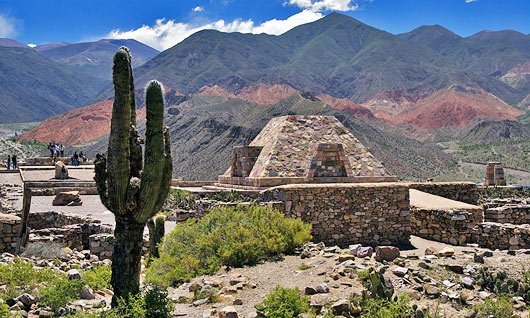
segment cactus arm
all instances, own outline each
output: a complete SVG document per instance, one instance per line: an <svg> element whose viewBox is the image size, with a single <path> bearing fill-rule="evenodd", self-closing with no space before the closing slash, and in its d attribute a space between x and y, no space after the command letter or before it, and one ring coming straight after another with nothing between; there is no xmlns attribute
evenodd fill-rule
<svg viewBox="0 0 530 318"><path fill-rule="evenodd" d="M160 188L161 190L159 193L157 202L155 205L154 211L159 212L162 208L168 196L172 178L172 168L173 168L172 164L171 147L169 135L169 129L167 126L164 130L164 146L165 156L164 160L165 160L163 176L162 176Z"/></svg>
<svg viewBox="0 0 530 318"><path fill-rule="evenodd" d="M122 215L126 213L126 201L130 169L129 165L130 149L130 130L131 108L130 104L131 100L130 83L132 74L130 64L130 56L128 50L120 48L114 58L113 76L115 92L115 96L112 113L111 130L109 140L107 164L107 172L108 178L107 185L109 210L114 213Z"/></svg>
<svg viewBox="0 0 530 318"><path fill-rule="evenodd" d="M144 168L142 173L139 197L139 207L135 212L134 217L137 222L145 222L154 215L157 211L154 210L161 190L160 186L165 168L165 164L163 124L164 106L162 87L160 83L156 81L152 81L147 85L146 94L146 107L147 115L145 149L145 157Z"/></svg>

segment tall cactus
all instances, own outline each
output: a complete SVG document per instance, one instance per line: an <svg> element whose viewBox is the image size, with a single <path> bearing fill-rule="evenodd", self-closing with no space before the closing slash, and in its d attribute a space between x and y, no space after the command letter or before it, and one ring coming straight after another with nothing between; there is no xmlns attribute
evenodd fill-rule
<svg viewBox="0 0 530 318"><path fill-rule="evenodd" d="M97 154L95 165L95 179L101 200L105 207L115 215L116 224L114 235L116 240L113 255L111 283L114 291L113 306L119 298L139 293L139 288L143 234L146 222L160 210L168 194L172 171L172 164L168 129L163 126L164 105L162 87L158 81L151 81L147 86L145 95L147 115L145 147L145 161L142 154L142 146L143 140L139 138L136 125L136 113L133 77L130 52L126 47L121 47L114 56L113 79L115 92L107 156Z"/></svg>

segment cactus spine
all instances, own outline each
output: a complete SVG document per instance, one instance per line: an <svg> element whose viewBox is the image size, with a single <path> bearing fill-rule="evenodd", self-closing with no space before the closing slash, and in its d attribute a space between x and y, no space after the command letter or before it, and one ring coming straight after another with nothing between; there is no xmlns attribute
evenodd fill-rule
<svg viewBox="0 0 530 318"><path fill-rule="evenodd" d="M114 56L113 77L115 92L107 157L98 154L95 163L95 180L102 203L115 215L116 225L114 234L116 239L113 256L111 283L114 291L113 306L118 298L139 293L139 283L143 233L146 222L160 210L168 194L172 171L172 164L168 129L163 126L164 105L162 87L158 81L151 81L147 86L145 95L147 115L145 147L145 164L142 151L143 140L139 138L136 126L136 113L133 76L129 50L122 46Z"/></svg>

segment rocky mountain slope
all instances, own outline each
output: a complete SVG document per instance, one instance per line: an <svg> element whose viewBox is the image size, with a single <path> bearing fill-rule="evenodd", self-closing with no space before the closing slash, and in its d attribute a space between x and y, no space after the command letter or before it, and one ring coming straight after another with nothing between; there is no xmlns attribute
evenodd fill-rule
<svg viewBox="0 0 530 318"><path fill-rule="evenodd" d="M57 63L42 56L36 51L28 47L6 47L0 46L0 123L27 122L41 120L57 114L63 113L75 107L83 105L92 100L97 91L101 89L103 82L92 77L74 72Z"/></svg>
<svg viewBox="0 0 530 318"><path fill-rule="evenodd" d="M211 94L207 95L197 94L177 105L170 106L166 118L166 124L170 127L174 164L174 176L189 179L213 180L227 169L233 146L248 144L260 131L272 117L293 114L311 114L334 115L366 146L380 159L389 171L405 178L426 178L439 173L454 163L450 157L435 147L421 144L420 142L385 132L374 124L368 124L345 111L340 111L326 105L321 101L313 97L296 93L277 103L267 106L250 103L240 99ZM106 151L107 143L106 138L102 138L85 150L90 154Z"/></svg>
<svg viewBox="0 0 530 318"><path fill-rule="evenodd" d="M158 51L146 45L135 40L125 40L103 39L95 42L73 43L75 44L61 43L49 44L38 46L35 49L42 55L61 64L69 66L72 70L83 72L99 79L110 80L112 73L112 60L113 56L120 46L127 46L133 53L134 57L133 62L134 67L140 66L158 54Z"/></svg>
<svg viewBox="0 0 530 318"><path fill-rule="evenodd" d="M523 140L530 141L530 126L516 121L508 120L503 120L501 121L483 121L461 132L460 142L466 144L471 144L496 143L518 140Z"/></svg>

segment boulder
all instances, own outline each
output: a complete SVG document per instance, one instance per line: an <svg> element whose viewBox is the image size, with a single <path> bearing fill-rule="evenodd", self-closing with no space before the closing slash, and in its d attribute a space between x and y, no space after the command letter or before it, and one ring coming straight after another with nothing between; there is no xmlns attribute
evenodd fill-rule
<svg viewBox="0 0 530 318"><path fill-rule="evenodd" d="M57 161L55 164L55 179L67 179L69 178L68 169L65 164L61 161Z"/></svg>
<svg viewBox="0 0 530 318"><path fill-rule="evenodd" d="M80 272L76 269L71 269L67 271L67 275L70 280L79 279L80 281L81 277Z"/></svg>
<svg viewBox="0 0 530 318"><path fill-rule="evenodd" d="M373 248L371 247L359 247L356 252L356 256L360 258L371 257L373 253Z"/></svg>
<svg viewBox="0 0 530 318"><path fill-rule="evenodd" d="M349 315L350 311L350 303L348 300L344 299L342 299L332 304L330 308L334 315Z"/></svg>
<svg viewBox="0 0 530 318"><path fill-rule="evenodd" d="M375 260L379 262L385 261L389 262L394 260L395 259L400 256L400 252L399 248L392 246L380 246L376 248L375 253Z"/></svg>
<svg viewBox="0 0 530 318"><path fill-rule="evenodd" d="M229 306L225 307L219 311L219 318L238 318L238 314L236 310L233 306Z"/></svg>
<svg viewBox="0 0 530 318"><path fill-rule="evenodd" d="M78 206L82 205L82 201L79 194L79 191L70 191L66 192L59 192L55 197L52 203L53 206Z"/></svg>

